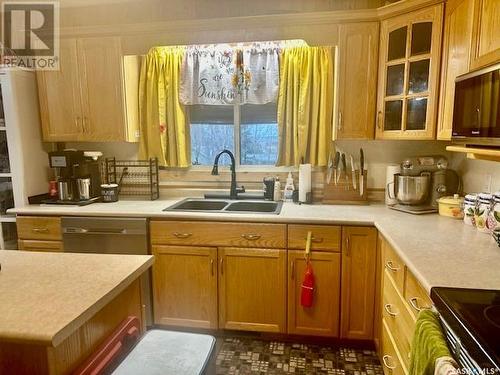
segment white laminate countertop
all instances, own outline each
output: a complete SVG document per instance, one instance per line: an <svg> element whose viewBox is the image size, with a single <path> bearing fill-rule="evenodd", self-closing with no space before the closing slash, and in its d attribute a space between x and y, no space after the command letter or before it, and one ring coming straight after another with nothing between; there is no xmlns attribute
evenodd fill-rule
<svg viewBox="0 0 500 375"><path fill-rule="evenodd" d="M9 250L0 250L0 341L11 341L50 346L56 346L81 326L128 286L153 264L153 255L122 255L77 253L52 253Z"/></svg>
<svg viewBox="0 0 500 375"><path fill-rule="evenodd" d="M307 223L353 225L374 225L395 249L411 271L428 291L435 286L492 289L500 290L500 249L491 236L477 232L475 228L465 225L462 221L440 216L436 214L424 215L413 215L392 210L382 205L353 206L343 205L299 205L291 203L284 203L280 215L260 214L177 212L162 210L180 200L170 200L144 201L121 201L114 203L97 203L82 207L66 206L33 205L10 210L9 212L24 215L47 215L133 217L140 217L221 221L240 221L286 223Z"/></svg>

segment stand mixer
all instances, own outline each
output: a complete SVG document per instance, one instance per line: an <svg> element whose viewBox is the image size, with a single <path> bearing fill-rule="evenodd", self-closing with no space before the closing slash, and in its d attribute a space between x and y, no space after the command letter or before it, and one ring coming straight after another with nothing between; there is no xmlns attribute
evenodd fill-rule
<svg viewBox="0 0 500 375"><path fill-rule="evenodd" d="M389 207L393 209L410 213L415 214L433 213L438 211L437 206L437 199L443 196L452 195L459 192L461 186L460 179L456 172L448 167L448 162L446 157L437 155L439 156L428 156L407 158L401 162L401 173L394 174L394 181L387 185L388 192L390 197L397 200L398 203Z"/></svg>

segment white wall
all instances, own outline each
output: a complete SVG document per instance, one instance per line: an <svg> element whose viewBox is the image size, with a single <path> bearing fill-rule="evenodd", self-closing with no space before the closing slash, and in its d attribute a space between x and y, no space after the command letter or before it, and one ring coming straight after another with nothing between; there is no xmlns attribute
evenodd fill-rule
<svg viewBox="0 0 500 375"><path fill-rule="evenodd" d="M464 154L458 154L458 153L453 156L453 163L457 170L462 176L464 184L464 192L483 192L487 191L491 192L500 191L500 162L473 160L467 159Z"/></svg>

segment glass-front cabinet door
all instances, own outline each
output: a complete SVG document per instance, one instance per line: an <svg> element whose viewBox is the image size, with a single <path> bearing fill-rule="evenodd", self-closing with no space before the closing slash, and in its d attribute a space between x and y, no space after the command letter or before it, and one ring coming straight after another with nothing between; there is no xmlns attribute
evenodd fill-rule
<svg viewBox="0 0 500 375"><path fill-rule="evenodd" d="M381 32L378 97L377 101L376 138L381 139L431 139L435 137L441 38L442 28L443 4L427 8L382 21Z"/></svg>

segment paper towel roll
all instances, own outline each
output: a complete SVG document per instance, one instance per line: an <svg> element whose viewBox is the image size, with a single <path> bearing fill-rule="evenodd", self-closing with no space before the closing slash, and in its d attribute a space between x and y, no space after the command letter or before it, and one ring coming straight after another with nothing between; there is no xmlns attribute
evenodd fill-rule
<svg viewBox="0 0 500 375"><path fill-rule="evenodd" d="M307 193L311 193L311 173L312 169L311 164L300 164L299 167L299 201L302 202L306 202L307 200Z"/></svg>
<svg viewBox="0 0 500 375"><path fill-rule="evenodd" d="M388 186L391 190L391 195L394 196L394 188L393 184L394 180L394 174L400 173L401 169L399 164L391 164L387 166L386 171L386 176L385 197L385 201L386 205L393 205L398 203L396 199L389 196L389 193Z"/></svg>

